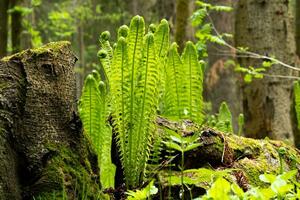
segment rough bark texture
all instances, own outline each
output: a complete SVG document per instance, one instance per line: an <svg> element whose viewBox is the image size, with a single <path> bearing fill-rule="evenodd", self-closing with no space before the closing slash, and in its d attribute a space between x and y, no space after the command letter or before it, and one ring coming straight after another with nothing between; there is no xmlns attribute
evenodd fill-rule
<svg viewBox="0 0 300 200"><path fill-rule="evenodd" d="M243 47L249 47L249 50L264 55L274 56L278 59L288 64L295 66L295 43L293 27L293 22L290 17L290 11L289 1L283 0L276 0L272 1L262 0L240 0L237 5L236 22L236 46ZM294 141L291 114L291 92L292 80L287 79L271 78L266 77L261 80L255 80L250 84L244 85L243 90L243 106L245 118L245 132L246 136L258 138L263 138L267 136L274 139L277 139ZM276 65L271 68L267 73L275 75L292 75L293 72L282 66ZM240 60L241 66L252 66L257 67L261 65L262 60L246 58Z"/></svg>
<svg viewBox="0 0 300 200"><path fill-rule="evenodd" d="M69 42L60 42L58 43L51 43L38 49L28 50L12 56L3 58L0 62L0 129L1 133L0 142L0 157L2 161L0 167L0 199L6 200L17 199L30 199L41 196L48 200L54 191L58 195L62 195L62 191L65 190L70 199L78 199L83 187L87 188L90 199L94 199L98 191L98 177L97 158L91 150L83 134L80 121L76 113L75 86L75 74L73 68L77 59L71 51Z"/></svg>
<svg viewBox="0 0 300 200"><path fill-rule="evenodd" d="M7 13L9 5L9 0L0 0L0 58L6 56L7 52L7 48L8 32L8 13Z"/></svg>
<svg viewBox="0 0 300 200"><path fill-rule="evenodd" d="M268 139L260 140L241 137L231 134L227 134L208 128L201 128L189 121L185 121L179 123L162 118L158 118L157 123L161 132L170 131L183 134L185 137L198 133L200 146L193 150L186 152L184 156L184 169L212 169L218 172L223 172L228 175L228 180L238 183L244 190L249 189L249 185L256 186L263 186L266 184L259 180L259 175L265 173L271 173L278 174L280 170L280 161L278 151L280 147L285 148L286 152L282 158L284 171L296 169L300 172L300 151L293 147L281 141L270 140ZM192 179L199 180L194 186L190 186L193 193L201 193L196 195L200 195L208 189L211 182L212 175L188 173L184 173L184 176ZM160 171L158 176L160 181L163 185L163 189L167 195L169 184L168 177L170 174L167 167ZM180 169L177 167L180 166L181 160L180 152L175 151L173 154L176 158L172 161L173 167L171 174L180 178ZM179 180L177 191L172 192L172 199L179 199L180 182ZM172 184L172 187L176 188L176 184ZM184 196L188 196L188 190L187 194Z"/></svg>
<svg viewBox="0 0 300 200"><path fill-rule="evenodd" d="M225 66L225 62L229 59L233 59L235 52L231 52L227 47L221 45L210 43L208 46L208 62L209 66L206 71L204 90L204 96L205 100L211 102L212 106L211 114L214 114L218 112L220 105L224 100L228 105L232 113L234 130L237 131L238 127L238 123L237 120L240 113L242 113L241 95L240 86L237 73L234 72L234 66ZM229 33L234 35L234 12L214 12L210 14L212 19L215 26L219 33ZM215 0L208 2L214 5L223 5L230 6L235 8L236 1L228 0ZM234 45L232 39L229 39L226 41L230 44ZM224 51L226 53L224 56Z"/></svg>

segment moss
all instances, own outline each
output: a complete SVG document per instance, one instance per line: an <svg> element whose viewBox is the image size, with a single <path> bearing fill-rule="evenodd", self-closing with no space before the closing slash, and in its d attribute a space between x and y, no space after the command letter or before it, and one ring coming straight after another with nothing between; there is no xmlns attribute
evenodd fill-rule
<svg viewBox="0 0 300 200"><path fill-rule="evenodd" d="M67 147L61 146L57 148L53 147L49 149L55 150L54 156L48 161L43 172L43 176L39 182L40 183L39 188L47 187L49 188L46 193L42 193L36 192L37 193L36 197L42 197L42 199L53 199L53 194L55 194L60 198L64 194L70 199L81 199L81 197L87 197L84 199L98 199L101 194L98 182L97 175L92 171L90 163L87 159L83 159ZM46 182L41 181L46 179Z"/></svg>
<svg viewBox="0 0 300 200"><path fill-rule="evenodd" d="M60 53L61 49L66 46L70 46L72 44L68 41L61 41L59 42L51 42L38 48L25 50L10 56L3 57L1 60L2 61L7 62L13 58L22 58L24 54L30 53L31 54L39 55L44 53L48 53L50 52L54 54Z"/></svg>

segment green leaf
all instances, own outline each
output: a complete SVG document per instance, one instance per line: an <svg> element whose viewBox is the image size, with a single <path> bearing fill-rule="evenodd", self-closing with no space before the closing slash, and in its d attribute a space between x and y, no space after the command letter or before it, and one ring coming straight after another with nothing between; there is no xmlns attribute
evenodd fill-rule
<svg viewBox="0 0 300 200"><path fill-rule="evenodd" d="M223 178L218 178L213 184L209 191L207 192L209 197L215 200L230 200L229 195L228 195L231 189L230 187L230 183L226 180Z"/></svg>
<svg viewBox="0 0 300 200"><path fill-rule="evenodd" d="M193 143L195 144L191 144L187 146L184 150L185 152L195 149L200 146L202 145L199 143Z"/></svg>
<svg viewBox="0 0 300 200"><path fill-rule="evenodd" d="M169 148L176 150L180 152L183 152L183 150L180 145L177 144L173 142L164 142L165 145Z"/></svg>
<svg viewBox="0 0 300 200"><path fill-rule="evenodd" d="M250 74L246 74L244 78L244 80L247 84L248 83L252 82L252 75Z"/></svg>
<svg viewBox="0 0 300 200"><path fill-rule="evenodd" d="M260 180L266 183L272 183L276 180L276 176L272 174L261 174L259 177Z"/></svg>
<svg viewBox="0 0 300 200"><path fill-rule="evenodd" d="M202 123L204 118L203 111L203 98L202 94L203 90L203 72L201 67L198 61L198 54L194 44L191 42L187 42L182 55L183 70L185 75L182 83L186 91L183 96L182 105L183 109L187 111L188 116L184 117L190 119L200 124Z"/></svg>

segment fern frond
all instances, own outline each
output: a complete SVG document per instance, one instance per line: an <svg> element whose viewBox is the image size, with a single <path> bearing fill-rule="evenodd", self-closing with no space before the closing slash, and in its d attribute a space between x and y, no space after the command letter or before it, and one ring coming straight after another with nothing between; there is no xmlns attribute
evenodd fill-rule
<svg viewBox="0 0 300 200"><path fill-rule="evenodd" d="M118 30L118 39L122 38L120 37L126 38L128 34L129 30L128 26L126 25L122 25Z"/></svg>
<svg viewBox="0 0 300 200"><path fill-rule="evenodd" d="M229 133L233 133L232 120L232 115L230 111L226 102L222 102L219 109L218 117L218 121L216 127L218 130Z"/></svg>
<svg viewBox="0 0 300 200"><path fill-rule="evenodd" d="M184 72L182 68L182 62L177 50L178 46L176 43L173 43L170 48L168 54L166 65L166 69L165 90L164 107L163 114L167 116L170 116L175 117L180 119L183 113L183 111L181 105L182 98L183 92L182 81L184 78Z"/></svg>
<svg viewBox="0 0 300 200"><path fill-rule="evenodd" d="M127 36L128 46L128 63L129 67L130 75L128 80L130 81L129 96L127 97L129 101L128 110L129 114L124 116L129 116L128 127L128 159L128 165L126 168L130 169L135 169L134 163L136 161L133 153L135 144L133 143L134 139L133 134L133 130L135 122L135 116L138 114L134 112L137 110L133 108L137 105L135 102L135 90L138 78L137 74L138 68L142 54L143 39L145 31L145 26L143 18L139 16L135 16L131 21L129 31L129 35ZM130 185L136 185L135 181L136 175L133 173L125 171L125 176L127 176L127 181L133 181L127 183Z"/></svg>
<svg viewBox="0 0 300 200"><path fill-rule="evenodd" d="M99 136L101 137L101 132L103 128L103 125L102 125L100 120L98 119L102 118L103 112L100 106L102 102L101 101L100 92L98 87L98 83L94 77L92 76L94 75L88 75L85 81L79 106L79 112L81 119L82 120L85 133L87 133L93 142L93 145L97 153L101 153L100 145L101 141L102 138L98 138Z"/></svg>
<svg viewBox="0 0 300 200"><path fill-rule="evenodd" d="M134 141L133 142L137 144L133 149L132 154L134 155L138 155L138 159L133 161L138 168L138 173L142 173L148 159L150 150L149 145L151 142L156 126L155 128L156 109L157 111L158 99L157 97L158 93L157 86L159 78L159 68L157 64L157 60L155 52L155 48L154 37L152 33L146 34L145 43L143 49L143 57L140 69L139 70L140 78L137 85L136 93L136 105L138 105L137 110L138 121L135 128L133 136Z"/></svg>
<svg viewBox="0 0 300 200"><path fill-rule="evenodd" d="M170 33L169 25L167 20L163 19L157 28L154 34L154 38L155 42L156 53L159 58L163 58L166 56L169 46L169 31Z"/></svg>
<svg viewBox="0 0 300 200"><path fill-rule="evenodd" d="M101 177L101 183L104 188L114 187L114 181L115 167L112 163L110 154L111 152L112 132L110 128L106 123L107 112L106 111L107 104L106 99L106 88L105 84L101 81L97 81L100 75L96 72L93 72L93 75L88 75L85 81L79 106L79 113L83 124L84 130L90 139L93 147L97 152L100 171Z"/></svg>
<svg viewBox="0 0 300 200"><path fill-rule="evenodd" d="M111 78L111 62L113 54L113 50L111 46L109 41L110 37L110 33L107 31L103 32L102 32L99 39L100 47L100 51L98 52L98 56L105 72L108 80Z"/></svg>
<svg viewBox="0 0 300 200"><path fill-rule="evenodd" d="M120 148L120 156L124 164L122 165L127 165L127 159L128 148L126 144L128 134L127 123L128 117L126 118L124 117L128 116L129 95L130 93L129 89L130 87L130 73L128 63L128 56L127 43L124 37L120 37L116 45L112 61L112 72L114 75L111 79L111 88L113 112L112 113L115 128L117 133L117 137L118 145ZM130 173L126 171L125 173Z"/></svg>
<svg viewBox="0 0 300 200"><path fill-rule="evenodd" d="M183 118L188 118L198 123L202 123L204 117L202 112L203 108L203 100L202 96L203 86L203 73L201 65L198 61L198 55L195 46L192 42L187 42L184 51L182 55L183 68L185 75L185 80L183 80L184 88L188 93L183 97L182 105L184 109L184 114L187 115Z"/></svg>
<svg viewBox="0 0 300 200"><path fill-rule="evenodd" d="M294 85L294 93L295 109L296 113L297 123L298 130L300 130L300 86L299 82L295 82Z"/></svg>

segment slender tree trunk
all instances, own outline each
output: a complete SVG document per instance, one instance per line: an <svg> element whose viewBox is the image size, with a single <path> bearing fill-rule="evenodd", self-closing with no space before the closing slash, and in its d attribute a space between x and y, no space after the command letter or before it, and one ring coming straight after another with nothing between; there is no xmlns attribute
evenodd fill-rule
<svg viewBox="0 0 300 200"><path fill-rule="evenodd" d="M7 51L8 33L8 11L7 13L9 6L9 0L0 0L0 58L6 55L7 55Z"/></svg>
<svg viewBox="0 0 300 200"><path fill-rule="evenodd" d="M238 116L242 111L241 97L240 90L240 85L238 79L238 75L234 71L234 66L225 66L225 62L235 56L235 52L231 52L227 47L213 43L208 44L208 67L206 71L204 93L204 98L208 101L212 103L212 115L218 112L220 105L223 101L227 102L232 113L233 119L234 130L237 131L238 127L238 121L237 123ZM229 33L234 35L234 12L214 12L210 15L212 19L215 26L219 33ZM215 0L208 2L214 5L223 5L230 6L235 8L236 0ZM228 43L233 45L234 41L231 39L227 39ZM227 55L224 55L224 52L227 52Z"/></svg>
<svg viewBox="0 0 300 200"><path fill-rule="evenodd" d="M21 11L15 10L11 13L11 28L12 46L12 52L15 53L20 51L21 49L21 41L22 23L22 15ZM10 0L10 7L12 10L15 6L19 6L21 2L21 0Z"/></svg>
<svg viewBox="0 0 300 200"><path fill-rule="evenodd" d="M290 16L289 1L283 0L276 0L272 1L262 0L239 0L236 15L236 46L243 47L249 47L249 50L264 55L274 56L278 59L290 65L295 65L295 50L294 24ZM271 138L285 140L294 141L291 114L291 102L292 80L265 77L260 80L255 80L251 83L243 86L243 106L245 117L245 132L247 136L258 138L263 138L267 136ZM275 75L292 75L294 72L280 65L276 65L266 72ZM241 66L249 66L260 67L262 60L246 58L240 60Z"/></svg>
<svg viewBox="0 0 300 200"><path fill-rule="evenodd" d="M179 50L180 48L181 52L184 47L184 44L187 39L188 19L190 15L190 0L177 0L176 7L176 13L175 36L175 40L179 46Z"/></svg>

